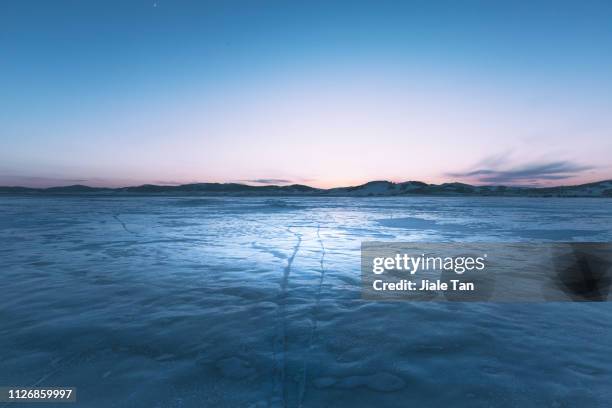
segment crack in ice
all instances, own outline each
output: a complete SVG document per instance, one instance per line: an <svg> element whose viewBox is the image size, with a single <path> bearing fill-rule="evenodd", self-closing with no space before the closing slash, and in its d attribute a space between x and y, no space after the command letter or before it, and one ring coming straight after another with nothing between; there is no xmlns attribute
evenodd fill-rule
<svg viewBox="0 0 612 408"><path fill-rule="evenodd" d="M317 227L317 239L321 248L320 269L320 273L314 308L312 316L312 324L308 347L309 353L313 348L315 335L318 325L318 313L322 289L326 271L324 265L326 250L320 234L320 223ZM303 362L302 377L298 397L298 407L301 408L303 405L303 401L306 390L307 376L307 361L305 358Z"/></svg>
<svg viewBox="0 0 612 408"><path fill-rule="evenodd" d="M125 223L119 218L119 214L113 214L113 218L119 222L124 230L129 233L132 234L136 234L136 233L128 229Z"/></svg>
<svg viewBox="0 0 612 408"><path fill-rule="evenodd" d="M277 378L274 395L280 395L281 399L280 403L282 407L287 407L288 392L286 384L287 361L286 356L288 351L286 335L287 331L286 306L287 291L292 265L301 245L302 239L301 234L295 232L289 227L285 229L296 237L297 241L283 271L283 276L281 281L278 306L279 306L279 332L275 344L275 352L274 352L276 363ZM276 348L282 348L282 361L279 360L278 355L279 353Z"/></svg>

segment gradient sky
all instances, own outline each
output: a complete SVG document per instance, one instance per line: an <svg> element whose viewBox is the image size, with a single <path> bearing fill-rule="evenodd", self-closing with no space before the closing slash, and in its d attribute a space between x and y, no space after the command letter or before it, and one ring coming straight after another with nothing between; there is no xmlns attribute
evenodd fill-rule
<svg viewBox="0 0 612 408"><path fill-rule="evenodd" d="M507 184L571 184L612 178L612 2L608 1L332 1L46 1L0 1L0 185L120 185L199 182L301 183L323 187L354 184L376 179Z"/></svg>

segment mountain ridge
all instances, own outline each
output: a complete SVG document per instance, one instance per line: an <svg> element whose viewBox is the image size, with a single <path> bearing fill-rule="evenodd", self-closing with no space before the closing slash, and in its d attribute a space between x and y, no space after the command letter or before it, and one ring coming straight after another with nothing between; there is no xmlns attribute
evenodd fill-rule
<svg viewBox="0 0 612 408"><path fill-rule="evenodd" d="M385 180L375 180L360 185L322 189L300 184L255 186L237 183L193 183L178 185L165 185L147 184L135 186L113 188L105 187L93 187L79 184L45 188L33 188L17 186L0 186L0 194L35 195L49 195L58 194L62 195L79 194L114 195L219 195L246 196L344 196L351 197L423 195L428 196L523 196L546 197L612 197L612 180L605 180L586 184L550 187L523 187L496 185L478 186L456 182L437 184L430 184L419 181L409 181L397 183Z"/></svg>

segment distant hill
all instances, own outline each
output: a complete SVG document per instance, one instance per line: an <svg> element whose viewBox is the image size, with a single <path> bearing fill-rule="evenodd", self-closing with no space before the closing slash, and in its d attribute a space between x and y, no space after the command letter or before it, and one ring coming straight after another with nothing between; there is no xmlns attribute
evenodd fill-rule
<svg viewBox="0 0 612 408"><path fill-rule="evenodd" d="M551 197L612 197L612 179L581 185L538 188L534 187L488 186L476 186L460 183L429 184L418 181L410 181L399 183L384 181L372 181L361 185L326 189L320 189L298 184L283 186L270 185L256 186L234 183L196 183L173 186L147 184L139 186L116 188L104 188L79 185L46 188L0 187L0 194L23 195L59 195L82 194L105 195L200 195L261 196L340 196L353 197L422 195L433 196L506 196Z"/></svg>

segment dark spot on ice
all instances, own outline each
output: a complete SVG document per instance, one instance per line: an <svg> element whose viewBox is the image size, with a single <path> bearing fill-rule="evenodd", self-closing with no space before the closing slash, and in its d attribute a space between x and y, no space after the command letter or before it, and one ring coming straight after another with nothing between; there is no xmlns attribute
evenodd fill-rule
<svg viewBox="0 0 612 408"><path fill-rule="evenodd" d="M557 283L558 287L574 300L583 301L603 301L607 299L612 281L612 277L609 270L611 262L598 254L596 248L592 249L580 244L572 245L571 252L563 255L559 254L555 258L558 279Z"/></svg>

